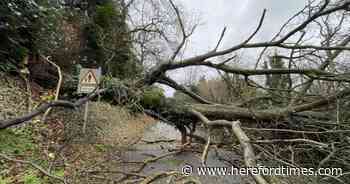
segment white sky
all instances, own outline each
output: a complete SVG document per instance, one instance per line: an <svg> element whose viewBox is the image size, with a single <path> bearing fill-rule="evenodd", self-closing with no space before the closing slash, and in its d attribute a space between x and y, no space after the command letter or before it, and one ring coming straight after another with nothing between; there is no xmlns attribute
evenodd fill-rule
<svg viewBox="0 0 350 184"><path fill-rule="evenodd" d="M225 26L228 28L225 39L227 45L228 44L236 43L245 38L253 31L257 25L264 8L266 8L267 12L263 26L258 36L259 40L269 40L273 34L277 32L283 23L294 14L304 7L307 1L305 0L243 0L239 1L231 0L179 0L185 7L187 12L192 12L195 14L200 14L201 24L197 29L195 33L191 38L190 53L202 53L209 49L214 47L222 30Z"/></svg>
<svg viewBox="0 0 350 184"><path fill-rule="evenodd" d="M200 21L200 25L192 36L186 48L185 57L201 54L214 48L223 28L226 26L227 28L226 34L221 48L226 48L231 45L236 44L245 39L253 32L257 25L264 8L266 8L267 12L263 26L256 37L255 41L268 41L276 34L281 26L292 16L304 7L308 0L242 0L238 1L234 0L178 0L178 2L184 5L185 11L189 14L199 15ZM171 72L171 77L180 82L179 79L183 79L183 72L179 71ZM174 91L167 88L166 93L167 96L172 96ZM256 57L255 53L249 53L248 55L254 59ZM207 71L203 70L200 74L205 75Z"/></svg>

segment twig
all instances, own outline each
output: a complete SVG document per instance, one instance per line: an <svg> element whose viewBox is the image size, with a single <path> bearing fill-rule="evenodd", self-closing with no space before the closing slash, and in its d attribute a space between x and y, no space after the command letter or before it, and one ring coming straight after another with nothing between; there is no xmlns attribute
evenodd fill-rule
<svg viewBox="0 0 350 184"><path fill-rule="evenodd" d="M155 157L147 159L146 159L142 162L125 162L123 163L128 163L141 164L141 165L138 169L133 171L135 173L140 173L147 165L148 164L152 163L169 156L178 154L184 151L185 150L176 150L178 151L166 153L162 155ZM130 176L131 175L127 175L118 180L118 182L124 181L125 180L129 178Z"/></svg>
<svg viewBox="0 0 350 184"><path fill-rule="evenodd" d="M334 156L337 150L337 148L336 150L334 144L331 144L332 149L332 153L331 151L324 159L322 159L318 165L318 169L320 168Z"/></svg>
<svg viewBox="0 0 350 184"><path fill-rule="evenodd" d="M153 141L147 140L140 140L148 144L155 144L164 142L168 143L169 142L173 142L177 140L175 139L169 139L171 140L167 139L165 140L157 140Z"/></svg>
<svg viewBox="0 0 350 184"><path fill-rule="evenodd" d="M302 166L299 166L294 163L290 163L280 158L277 157L279 156L276 156L271 153L267 150L261 146L256 144L253 145L258 148L261 152L262 151L265 156L268 157L269 160L275 160L279 162L288 166L296 168L300 168Z"/></svg>
<svg viewBox="0 0 350 184"><path fill-rule="evenodd" d="M178 151L167 153L164 154L156 157L147 159L143 161L142 165L138 170L138 172L142 171L144 167L145 168L147 165L147 164L155 162L166 157L178 154L184 151L185 150L178 150Z"/></svg>
<svg viewBox="0 0 350 184"><path fill-rule="evenodd" d="M260 143L265 144L282 143L287 143L302 142L312 144L314 144L321 147L328 147L328 144L323 143L308 139L304 139L298 138L300 139L279 139L265 140L261 140L249 141L252 143Z"/></svg>
<svg viewBox="0 0 350 184"><path fill-rule="evenodd" d="M182 174L176 171L171 171L169 172L163 172L154 174L148 177L143 181L139 184L148 184L160 178L166 177L174 175L178 175Z"/></svg>
<svg viewBox="0 0 350 184"><path fill-rule="evenodd" d="M336 130L318 131L303 131L288 129L278 129L260 128L253 128L243 127L241 128L245 130L262 131L267 131L284 132L292 133L303 134L331 134L346 133L350 133L350 130Z"/></svg>
<svg viewBox="0 0 350 184"><path fill-rule="evenodd" d="M138 183L144 180L143 178L137 178L139 179L127 180L122 183L127 184L133 184Z"/></svg>
<svg viewBox="0 0 350 184"><path fill-rule="evenodd" d="M208 138L207 143L203 152L201 159L202 165L205 166L206 164L207 157L208 155L209 149L211 142L211 135L209 135Z"/></svg>
<svg viewBox="0 0 350 184"><path fill-rule="evenodd" d="M266 13L266 11L268 10L264 9L261 17L259 21L259 23L257 27L253 33L242 43L241 43L242 45L246 44L257 34L261 27L264 21Z"/></svg>
<svg viewBox="0 0 350 184"><path fill-rule="evenodd" d="M215 53L218 49L218 48L220 45L222 41L225 34L227 28L225 26L223 30L224 31L222 31L218 42L215 48L214 47L214 51Z"/></svg>
<svg viewBox="0 0 350 184"><path fill-rule="evenodd" d="M134 176L142 178L146 178L148 176L137 173L128 172L116 170L110 170L106 171L98 170L92 170L90 171L86 171L84 172L93 174L100 173L113 173L122 174L128 176Z"/></svg>
<svg viewBox="0 0 350 184"><path fill-rule="evenodd" d="M233 55L235 56L230 57L227 59L219 63L217 66L221 66L226 64L227 63L231 61L237 57L237 55Z"/></svg>
<svg viewBox="0 0 350 184"><path fill-rule="evenodd" d="M91 176L87 176L89 177L102 180L108 181L112 181L114 183L118 183L118 181L112 178L107 178L103 176L89 175Z"/></svg>
<svg viewBox="0 0 350 184"><path fill-rule="evenodd" d="M329 178L331 178L343 184L347 184L345 182L336 176L328 175L325 176L327 177L320 179L323 180L329 180Z"/></svg>

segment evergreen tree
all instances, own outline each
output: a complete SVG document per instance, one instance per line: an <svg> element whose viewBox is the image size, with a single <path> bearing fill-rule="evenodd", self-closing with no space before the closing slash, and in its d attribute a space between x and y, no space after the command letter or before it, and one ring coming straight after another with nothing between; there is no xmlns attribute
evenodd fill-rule
<svg viewBox="0 0 350 184"><path fill-rule="evenodd" d="M286 92L288 84L288 76L279 74L269 74L271 75L266 75L266 86L271 89L270 90L271 95L273 95L274 102L274 105L281 105L285 102L288 101L288 92ZM269 57L269 61L264 63L264 68L267 69L281 69L285 68L284 63L281 57L275 53L273 56Z"/></svg>

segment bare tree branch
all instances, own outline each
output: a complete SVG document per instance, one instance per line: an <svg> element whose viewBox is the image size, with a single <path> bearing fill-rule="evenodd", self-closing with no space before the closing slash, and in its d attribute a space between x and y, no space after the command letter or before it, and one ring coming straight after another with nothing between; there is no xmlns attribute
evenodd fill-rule
<svg viewBox="0 0 350 184"><path fill-rule="evenodd" d="M302 142L316 145L320 147L324 147L327 148L328 146L328 144L323 143L312 140L306 139L275 139L271 140L259 140L251 141L251 143L257 143L266 144L283 143L289 143Z"/></svg>
<svg viewBox="0 0 350 184"><path fill-rule="evenodd" d="M60 91L62 84L63 79L61 69L58 65L47 58L41 55L40 54L41 58L42 58L49 63L54 66L57 70L59 78L58 83L56 87L56 91L54 100L57 101L60 93ZM45 121L47 116L48 116L51 110L51 108L48 108L44 114L42 118L42 121Z"/></svg>
<svg viewBox="0 0 350 184"><path fill-rule="evenodd" d="M169 0L170 3L176 14L177 18L178 21L181 29L182 35L182 40L178 47L176 49L172 56L170 57L170 61L174 61L177 56L185 44L188 37L190 37L194 32L196 28L196 26L194 26L189 34L186 33L184 24L180 14L179 10L176 6L172 0Z"/></svg>
<svg viewBox="0 0 350 184"><path fill-rule="evenodd" d="M75 102L72 102L60 100L50 102L42 104L31 112L22 116L7 120L0 120L0 130L3 129L17 125L30 120L39 115L43 113L45 113L46 110L50 108L57 107L76 108L84 104L88 101L107 91L107 89L102 89L100 90L96 90L92 93L85 97L80 99Z"/></svg>
<svg viewBox="0 0 350 184"><path fill-rule="evenodd" d="M168 77L164 76L158 80L159 83L164 84L169 86L186 94L194 99L199 102L205 104L213 104L213 103L205 99L198 95L186 88L176 83L175 81Z"/></svg>
<svg viewBox="0 0 350 184"><path fill-rule="evenodd" d="M225 34L227 28L225 26L223 30L221 33L220 37L216 46L213 51L214 51L214 52L218 50L218 48L220 45L222 41Z"/></svg>
<svg viewBox="0 0 350 184"><path fill-rule="evenodd" d="M238 140L243 150L244 154L244 161L247 168L252 168L257 167L256 161L256 157L253 148L250 143L250 140L243 130L241 129L239 121L235 121L231 122L225 120L221 120L211 121L202 114L199 112L195 110L190 110L191 114L192 113L200 119L205 125L209 127L212 126L227 126L232 128L232 131ZM264 178L263 176L259 174L255 174L251 173L255 181L259 184L268 184L268 183Z"/></svg>
<svg viewBox="0 0 350 184"><path fill-rule="evenodd" d="M294 29L288 33L280 39L276 41L255 43L248 43L255 35L258 31L262 25L266 10L264 11L256 30L246 40L239 44L233 46L233 47L220 51L210 51L204 54L185 59L174 64L167 62L153 68L150 73L148 79L146 79L146 83L151 84L156 82L156 78L169 70L173 70L174 69L192 65L198 65L206 60L211 58L228 54L241 49L248 48L256 48L273 47L277 47L289 49L306 49L329 50L350 50L350 48L345 46L340 46L328 47L312 45L290 45L283 42L285 41L293 35L302 30L309 24L314 20L320 17L342 10L347 10L350 2L345 2L341 5L330 8L325 10L328 3L327 1L322 8L312 16L306 20Z"/></svg>

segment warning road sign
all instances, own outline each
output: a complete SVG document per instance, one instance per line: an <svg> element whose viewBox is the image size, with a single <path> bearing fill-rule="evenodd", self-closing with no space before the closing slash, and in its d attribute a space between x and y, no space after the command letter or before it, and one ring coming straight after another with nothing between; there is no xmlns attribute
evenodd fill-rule
<svg viewBox="0 0 350 184"><path fill-rule="evenodd" d="M101 70L99 69L84 68L80 70L78 89L78 93L90 93L94 91L98 85L99 83L99 79L101 74Z"/></svg>

